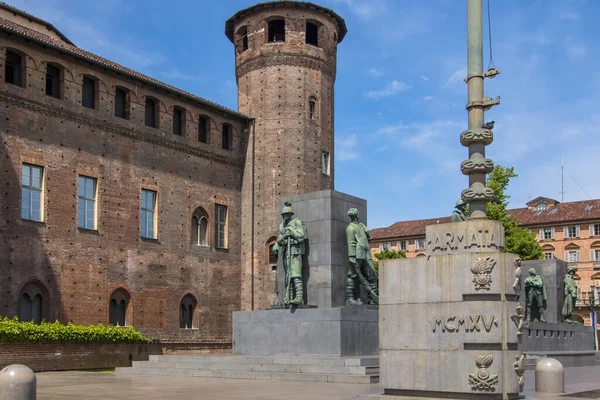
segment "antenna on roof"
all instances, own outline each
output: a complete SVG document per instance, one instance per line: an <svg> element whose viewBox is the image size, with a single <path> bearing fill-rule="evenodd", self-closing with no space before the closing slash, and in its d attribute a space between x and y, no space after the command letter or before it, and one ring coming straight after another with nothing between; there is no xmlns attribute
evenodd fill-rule
<svg viewBox="0 0 600 400"><path fill-rule="evenodd" d="M563 157L561 157L561 188L559 192L561 195L561 202L564 202L564 192L565 194L564 185L564 168Z"/></svg>

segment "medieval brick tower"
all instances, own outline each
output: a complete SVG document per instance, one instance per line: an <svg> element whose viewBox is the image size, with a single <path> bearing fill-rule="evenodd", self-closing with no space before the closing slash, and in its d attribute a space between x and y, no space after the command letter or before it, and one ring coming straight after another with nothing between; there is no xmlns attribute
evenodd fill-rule
<svg viewBox="0 0 600 400"><path fill-rule="evenodd" d="M334 188L334 90L337 44L342 41L347 31L345 21L331 10L308 2L292 1L272 1L258 4L240 11L227 21L225 33L235 46L239 112L251 116L256 120L249 134L242 188L242 248L241 309L266 309L273 303L275 275L272 266L274 262L270 249L277 234L278 217L277 200L282 197Z"/></svg>

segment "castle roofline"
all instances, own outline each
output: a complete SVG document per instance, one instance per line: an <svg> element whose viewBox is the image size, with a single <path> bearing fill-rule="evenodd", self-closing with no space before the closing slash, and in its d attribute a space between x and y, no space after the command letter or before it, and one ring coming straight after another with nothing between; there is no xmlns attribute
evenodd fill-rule
<svg viewBox="0 0 600 400"><path fill-rule="evenodd" d="M28 13L10 5L0 1L0 8L22 17L30 20L46 27L48 30L53 32L57 35L68 44L75 46L75 44L61 32L52 24L46 21Z"/></svg>
<svg viewBox="0 0 600 400"><path fill-rule="evenodd" d="M208 100L167 84L131 69L89 52L83 50L74 45L65 42L51 37L37 31L0 17L0 31L24 38L43 46L47 47L99 66L150 85L164 90L173 95L178 95L186 99L212 109L240 119L248 121L253 119L253 118Z"/></svg>
<svg viewBox="0 0 600 400"><path fill-rule="evenodd" d="M294 6L300 8L318 11L328 15L337 22L339 31L338 34L338 43L341 43L347 32L345 20L332 10L328 8L309 2L304 1L282 0L278 0L274 1L270 1L262 2L246 8L239 11L226 21L225 28L225 34L233 44L234 40L234 25L235 21L242 18L247 14L253 13L256 11L269 8L274 9Z"/></svg>

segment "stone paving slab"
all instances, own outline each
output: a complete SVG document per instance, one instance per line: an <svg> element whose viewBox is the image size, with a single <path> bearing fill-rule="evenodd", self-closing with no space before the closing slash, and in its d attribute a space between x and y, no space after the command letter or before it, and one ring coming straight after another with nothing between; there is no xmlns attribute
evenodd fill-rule
<svg viewBox="0 0 600 400"><path fill-rule="evenodd" d="M383 390L377 385L333 383L260 381L187 377L118 377L114 374L95 372L78 372L52 372L36 374L38 381L38 400L78 399L153 400L202 399L229 400L233 399L248 400L303 400L307 399L334 400L378 399ZM592 367L574 367L565 369L566 393L578 393L600 389L600 366ZM534 393L534 371L526 371L526 383L524 395L526 399L582 400L582 397L547 395ZM380 399L391 400L388 396Z"/></svg>

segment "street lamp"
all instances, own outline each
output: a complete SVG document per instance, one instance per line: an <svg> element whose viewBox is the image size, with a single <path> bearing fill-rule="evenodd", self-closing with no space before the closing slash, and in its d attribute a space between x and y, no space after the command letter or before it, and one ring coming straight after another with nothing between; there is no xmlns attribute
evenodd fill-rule
<svg viewBox="0 0 600 400"><path fill-rule="evenodd" d="M594 338L594 342L595 350L598 350L597 326L597 317L594 309L596 301L596 287L591 285L588 295L588 300L590 308L590 321L593 328Z"/></svg>

